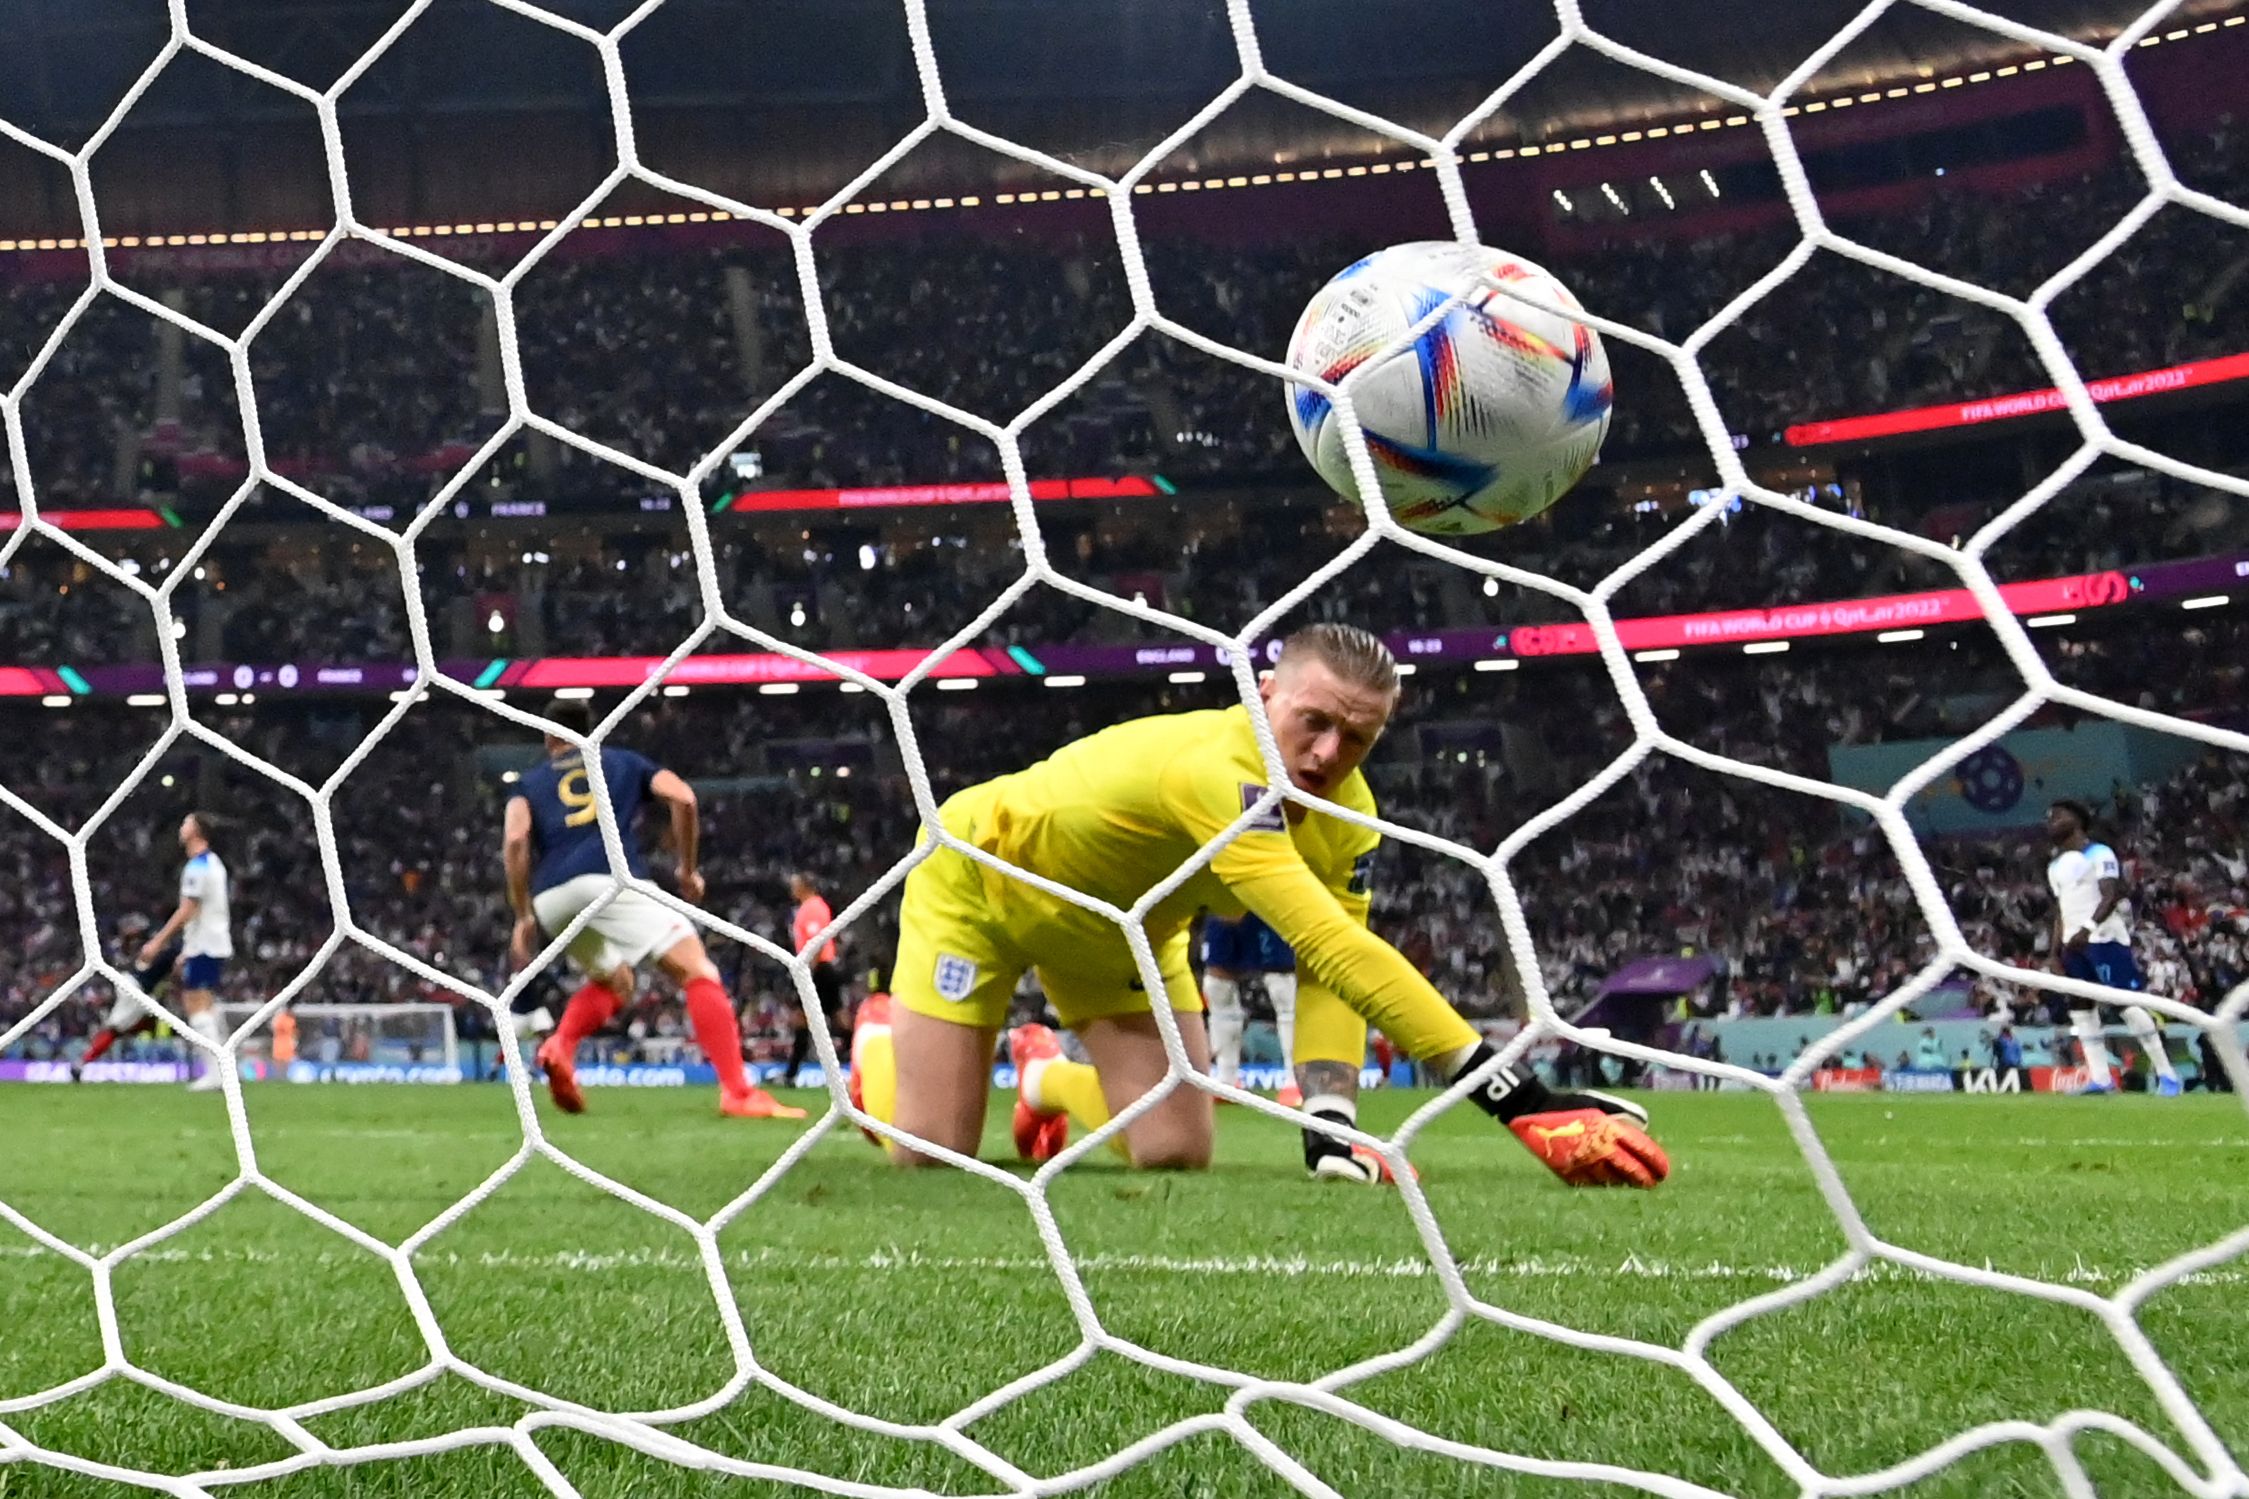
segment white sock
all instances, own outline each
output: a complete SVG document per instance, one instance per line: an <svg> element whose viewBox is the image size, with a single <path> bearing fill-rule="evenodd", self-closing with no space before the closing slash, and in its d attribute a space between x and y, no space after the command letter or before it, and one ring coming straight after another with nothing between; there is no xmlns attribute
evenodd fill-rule
<svg viewBox="0 0 2249 1499"><path fill-rule="evenodd" d="M2072 1010L2070 1014L2071 1030L2080 1045L2085 1065L2098 1085L2112 1082L2115 1069L2097 1013L2089 1010Z"/></svg>
<svg viewBox="0 0 2249 1499"><path fill-rule="evenodd" d="M1023 1101L1033 1112L1042 1114L1048 1112L1044 1105L1040 1084L1046 1069L1054 1057L1038 1057L1029 1062L1022 1070L1018 1079L1018 1092Z"/></svg>
<svg viewBox="0 0 2249 1499"><path fill-rule="evenodd" d="M2150 1012L2142 1006L2134 1005L2126 1008L2123 1013L2125 1024L2147 1057L2156 1075L2163 1080L2176 1080L2178 1075L2168 1053L2160 1029Z"/></svg>
<svg viewBox="0 0 2249 1499"><path fill-rule="evenodd" d="M220 1017L215 1007L209 1007L186 1018L190 1028L215 1045L222 1044L226 1038ZM190 1056L189 1064L195 1085L205 1085L218 1077L225 1065L223 1057L215 1056ZM199 1071L195 1069L198 1061L202 1064Z"/></svg>
<svg viewBox="0 0 2249 1499"><path fill-rule="evenodd" d="M1265 979L1266 992L1274 1010L1284 1071L1293 1069L1293 1050L1298 979L1296 973L1269 973Z"/></svg>
<svg viewBox="0 0 2249 1499"><path fill-rule="evenodd" d="M1234 979L1206 974L1203 984L1204 995L1209 1009L1214 1078L1225 1084L1238 1086L1245 1020L1238 982Z"/></svg>
<svg viewBox="0 0 2249 1499"><path fill-rule="evenodd" d="M1447 1053L1428 1059L1447 1083L1457 1080L1483 1047L1484 1042L1480 1039Z"/></svg>

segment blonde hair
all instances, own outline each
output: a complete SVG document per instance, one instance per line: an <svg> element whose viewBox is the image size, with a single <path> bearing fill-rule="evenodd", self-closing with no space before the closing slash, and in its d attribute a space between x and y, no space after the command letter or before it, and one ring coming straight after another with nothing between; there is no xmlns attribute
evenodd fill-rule
<svg viewBox="0 0 2249 1499"><path fill-rule="evenodd" d="M1378 635L1356 626L1331 622L1308 625L1285 638L1275 670L1285 670L1293 661L1318 660L1343 681L1386 694L1394 694L1400 689L1396 663L1390 650Z"/></svg>

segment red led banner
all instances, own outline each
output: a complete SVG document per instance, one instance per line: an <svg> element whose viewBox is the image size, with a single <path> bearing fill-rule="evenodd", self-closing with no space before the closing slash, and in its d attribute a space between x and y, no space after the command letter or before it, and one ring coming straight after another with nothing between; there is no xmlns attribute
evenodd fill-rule
<svg viewBox="0 0 2249 1499"><path fill-rule="evenodd" d="M850 488L784 489L749 492L736 496L727 509L735 513L789 511L866 509L1006 502L1010 498L1007 484L997 481ZM1170 492L1158 481L1144 476L1036 479L1029 482L1030 497L1035 501L1136 498L1157 496Z"/></svg>
<svg viewBox="0 0 2249 1499"><path fill-rule="evenodd" d="M159 511L145 507L44 510L40 518L66 531L142 530L167 528L168 522ZM20 511L0 512L0 534L19 529L24 519Z"/></svg>
<svg viewBox="0 0 2249 1499"><path fill-rule="evenodd" d="M2065 404L2059 389L2047 388L1973 400L1794 425L1784 430L1784 441L1791 446L1807 447L1973 425L2062 410ZM2249 352L2087 382L2088 395L2097 403L2122 401L2249 377Z"/></svg>
<svg viewBox="0 0 2249 1499"><path fill-rule="evenodd" d="M663 657L551 657L513 664L496 685L512 688L628 688L637 686L662 667ZM690 656L682 659L665 677L666 684L683 686L836 681L834 673L777 653ZM881 681L899 681L932 654L925 648L828 651L829 659ZM937 677L991 677L998 671L982 652L963 648L943 660L931 674Z"/></svg>
<svg viewBox="0 0 2249 1499"><path fill-rule="evenodd" d="M1629 650L1693 647L1952 624L1983 617L1972 594L1965 588L1758 609L1617 620L1620 643ZM2123 602L2131 592L2128 578L2114 571L2002 585L1999 591L2008 608L2018 615L2068 611ZM1591 653L1598 648L1590 625L1521 626L1509 633L1509 647L1517 657Z"/></svg>

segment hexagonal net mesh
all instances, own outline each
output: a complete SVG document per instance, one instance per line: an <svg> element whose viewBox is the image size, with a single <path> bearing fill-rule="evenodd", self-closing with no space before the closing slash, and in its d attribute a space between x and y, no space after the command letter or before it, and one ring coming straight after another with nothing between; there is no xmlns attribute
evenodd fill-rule
<svg viewBox="0 0 2249 1499"><path fill-rule="evenodd" d="M705 615L667 667L715 636L734 635L857 684L887 707L930 841L839 915L837 929L859 918L940 842L1095 911L1122 927L1151 991L1161 984L1140 918L1279 796L1354 818L1293 788L1276 793L1127 911L1007 866L945 834L906 704L937 661L978 635L1030 589L1047 587L1223 648L1277 787L1287 787L1246 652L1274 623L1382 542L1566 601L1584 614L1635 733L1629 749L1573 794L1488 851L1363 817L1381 833L1459 861L1488 880L1527 992L1530 1021L1499 1061L1552 1037L1762 1090L1777 1103L1848 1247L1820 1272L1709 1315L1676 1346L1590 1333L1512 1311L1474 1295L1405 1159L1413 1140L1483 1078L1465 1077L1385 1139L1337 1129L1400 1167L1401 1195L1448 1310L1415 1342L1305 1383L1272 1381L1156 1353L1104 1327L1047 1200L1052 1180L1173 1089L1197 1086L1298 1124L1301 1117L1192 1072L1170 1012L1158 1009L1172 1068L1164 1085L1027 1179L939 1150L949 1164L1021 1197L1076 1321L1080 1340L1052 1362L928 1426L894 1422L811 1395L761 1366L721 1265L717 1238L828 1134L857 1125L905 1139L849 1106L808 966L828 934L795 954L638 881L634 884L788 969L804 1002L833 1091L832 1106L758 1181L701 1221L579 1163L544 1136L521 1069L510 1067L522 1146L476 1189L397 1244L376 1239L261 1172L237 1076L222 1070L239 1172L224 1190L174 1222L95 1255L0 1202L0 1219L93 1277L104 1360L92 1373L0 1404L0 1418L56 1403L111 1380L131 1380L199 1409L265 1425L295 1452L261 1465L175 1477L46 1450L0 1419L0 1464L64 1471L189 1497L302 1470L483 1446L507 1446L553 1494L577 1492L535 1441L542 1430L576 1428L685 1467L854 1496L906 1492L710 1451L671 1430L760 1387L846 1428L934 1445L990 1475L993 1493L1058 1493L1089 1487L1197 1435L1223 1434L1304 1494L1336 1492L1249 1421L1253 1404L1284 1401L1337 1417L1399 1446L1514 1474L1615 1483L1666 1496L1713 1492L1664 1473L1591 1462L1536 1459L1442 1438L1353 1400L1354 1385L1422 1361L1475 1321L1678 1372L1712 1396L1803 1493L1864 1493L1905 1486L2002 1441L2035 1444L2069 1495L2093 1493L2072 1439L2100 1431L2138 1448L2189 1494L2249 1494L2249 1479L2134 1317L2154 1293L2249 1249L2249 1229L2147 1271L2108 1295L1928 1256L1882 1240L1862 1218L1798 1096L1814 1070L1960 967L2000 980L2094 998L2101 989L2016 968L1973 950L1952 915L1902 809L1916 792L2050 702L2241 751L2248 737L2107 700L2055 680L2008 609L1984 564L1986 550L2104 455L2240 494L2248 485L2120 439L2108 429L2047 317L2048 306L2168 203L2249 228L2249 212L2183 185L2169 167L2122 62L2175 6L2159 3L2098 49L1950 0L1914 0L1926 10L2080 62L2099 79L2148 190L2132 210L2026 298L2004 295L1856 243L1827 226L1786 123L1786 100L1899 0L1874 0L1766 95L1623 46L1587 24L1575 0L1557 0L1558 36L1444 135L1426 135L1268 72L1248 0L1226 6L1240 72L1207 106L1118 177L1106 177L968 124L950 112L922 0L903 0L926 117L817 210L789 219L654 171L641 161L619 45L663 3L651 0L605 33L521 0L491 0L596 52L611 97L616 169L504 276L483 275L365 222L355 213L336 101L429 7L419 0L331 88L318 92L212 44L172 0L170 40L82 150L66 151L1 120L0 133L68 169L83 222L91 284L1 404L25 519L0 558L40 534L153 608L169 686L170 727L85 826L71 833L7 790L0 799L68 848L81 927L96 930L84 842L178 738L194 738L307 799L334 909L347 911L330 802L346 778L425 695L474 691L438 672L423 600L407 590L419 682L329 779L314 786L257 757L188 716L171 605L188 566L157 583L125 572L41 516L26 460L22 403L73 324L97 296L116 296L226 354L244 419L250 474L188 556L193 562L262 483L393 549L411 580L417 537L482 463L523 431L540 432L679 493L693 542ZM1663 731L1629 667L1608 607L1616 591L1716 520L1714 505L1585 590L1406 532L1375 502L1357 541L1233 636L1068 578L1049 562L1031 504L1019 439L1140 336L1165 336L1276 380L1294 376L1264 351L1235 348L1168 318L1152 292L1132 206L1154 165L1246 94L1263 89L1411 147L1436 175L1457 238L1479 239L1460 174L1461 141L1572 46L1705 92L1752 118L1770 149L1802 239L1782 262L1683 340L1667 341L1588 313L1585 323L1664 359L1680 380L1726 489L1746 501L1932 559L1958 573L2020 674L2023 692L1991 722L1876 796L1708 752ZM1908 983L1801 1055L1779 1078L1580 1030L1560 1017L1546 989L1508 867L1517 853L1657 753L1866 813L1888 841L1935 939L1935 951ZM2003 314L2022 329L2060 390L2081 439L2072 458L1957 550L1754 485L1735 451L1696 357L1715 337L1823 249ZM806 383L829 372L988 438L999 451L1026 560L1023 574L916 672L891 686L733 619L721 601L699 486L727 454ZM1135 311L1130 324L1068 378L1003 426L901 386L836 354L817 279L812 234L918 144L944 132L1076 183L1108 209ZM792 245L815 360L684 473L662 470L531 411L514 302L520 280L614 188L633 180L778 232ZM2184 1440L2184 1454L2132 1422L2092 1409L1973 1427L1881 1472L1824 1474L1706 1356L1718 1336L1884 1265L2083 1311L2106 1327ZM415 1274L415 1253L539 1156L691 1238L735 1367L718 1390L676 1409L622 1413L585 1408L486 1372L452 1351ZM274 471L264 447L246 348L331 252L354 238L483 289L496 309L508 420L402 532L379 528ZM325 147L336 226L237 338L225 336L112 278L88 162L163 68L196 54L312 105ZM123 1349L111 1279L120 1265L247 1193L264 1193L390 1266L428 1350L427 1364L391 1382L273 1410L217 1399L136 1366ZM1232 1391L1222 1410L1177 1421L1085 1468L1036 1478L967 1434L971 1425L1105 1353ZM304 1422L399 1395L448 1373L533 1405L518 1422L354 1449L324 1442ZM351 941L506 1017L516 988L482 993L344 919L320 955ZM2233 1027L2249 1005L2246 988L2211 1015L2154 995L2147 1007L2208 1032L2236 1081L2248 1081ZM1327 391L1343 416L1362 493L1378 492L1351 398L1370 364ZM97 957L2 1041L15 1038L84 982L127 977ZM226 1055L293 1000L319 962L235 1030ZM614 870L627 867L614 810L597 782L602 835ZM597 744L663 681L654 673L590 737ZM546 957L558 955L598 905L553 939ZM516 707L486 705L525 727L547 727Z"/></svg>

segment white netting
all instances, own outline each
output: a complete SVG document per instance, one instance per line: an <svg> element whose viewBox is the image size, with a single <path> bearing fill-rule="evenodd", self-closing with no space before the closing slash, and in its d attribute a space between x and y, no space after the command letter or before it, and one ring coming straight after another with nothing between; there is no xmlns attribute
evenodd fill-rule
<svg viewBox="0 0 2249 1499"><path fill-rule="evenodd" d="M411 580L417 539L474 472L520 432L537 431L678 492L689 523L706 618L666 665L723 631L855 682L888 708L925 827L946 844L906 703L939 659L978 635L1026 591L1043 584L1230 652L1275 786L1286 788L1245 649L1301 601L1384 541L1571 602L1589 620L1636 737L1603 774L1487 852L1375 820L1382 834L1459 860L1488 879L1528 995L1531 1022L1506 1055L1553 1035L1771 1093L1848 1244L1820 1273L1710 1315L1676 1347L1579 1331L1493 1305L1472 1293L1411 1173L1399 1189L1449 1310L1414 1343L1306 1383L1275 1382L1159 1354L1103 1327L1046 1199L1051 1181L1156 1101L1154 1094L1026 1179L949 1154L953 1165L1022 1197L1082 1335L1075 1349L931 1425L899 1424L798 1390L758 1363L720 1261L717 1237L827 1134L857 1124L896 1134L851 1111L834 1083L832 1107L761 1179L702 1221L588 1168L547 1141L520 1069L510 1075L523 1144L478 1188L399 1243L382 1242L281 1185L259 1168L239 1082L227 1069L224 1093L240 1170L222 1191L172 1222L96 1256L0 1203L0 1219L92 1275L104 1355L101 1367L53 1388L0 1402L0 1416L46 1406L115 1379L133 1381L210 1412L263 1424L297 1450L281 1461L176 1478L43 1449L0 1421L0 1462L48 1466L190 1497L307 1468L504 1444L556 1495L576 1492L534 1440L546 1428L578 1428L676 1464L845 1494L898 1492L812 1472L744 1461L684 1440L666 1428L722 1408L755 1385L849 1427L935 1445L980 1468L1006 1493L1081 1489L1203 1433L1223 1433L1304 1494L1335 1492L1250 1423L1258 1402L1286 1402L1333 1415L1403 1447L1520 1473L1617 1482L1665 1495L1711 1492L1675 1477L1590 1462L1537 1460L1441 1438L1352 1400L1353 1385L1428 1357L1472 1319L1681 1372L1716 1400L1803 1493L1867 1492L1907 1484L1997 1442L2036 1443L2071 1496L2093 1492L2071 1442L2086 1431L2121 1437L2197 1496L2249 1493L2249 1479L2135 1322L2136 1309L2165 1286L2249 1251L2249 1228L2144 1273L2109 1296L1939 1259L1882 1241L1862 1218L1797 1094L1815 1068L1962 966L2006 981L2092 996L2093 987L2017 969L1973 951L1954 920L1902 810L1916 791L2050 702L2244 751L2249 737L2121 704L2057 682L2003 603L1983 560L1988 548L2104 454L2240 495L2248 484L2118 439L2108 429L2047 318L2050 303L2168 203L2249 227L2249 212L2181 185L2170 168L2124 70L2124 59L2178 4L2160 3L2100 48L1949 0L1915 0L1923 9L2083 64L2098 77L2149 190L2132 212L2026 298L2009 297L1854 243L1826 226L1786 123L1786 101L1899 0L1874 0L1766 96L1643 54L1589 28L1575 0L1557 0L1560 35L1441 137L1414 131L1268 73L1247 0L1226 7L1241 71L1231 84L1121 176L1108 178L965 123L949 111L921 0L904 0L925 119L817 210L791 220L655 172L640 160L619 44L662 0L601 33L521 0L491 0L596 51L611 100L617 167L505 276L480 274L361 221L352 202L337 101L430 7L418 0L325 92L311 89L199 38L174 0L169 40L82 148L68 152L1 120L0 133L68 169L82 222L91 282L1 404L24 520L0 561L39 534L152 607L168 681L170 724L127 778L75 833L5 789L0 800L67 848L86 950L99 952L86 843L182 735L234 759L310 804L337 926L305 973L239 1026L227 1049L262 1027L346 941L490 1007L503 1026L514 991L479 993L351 922L330 802L351 773L427 693L479 694L437 672L423 600L407 590L419 682L327 781L309 785L188 716L171 597L258 484L279 488L394 554ZM1436 174L1457 237L1478 238L1458 167L1461 141L1573 45L1720 98L1761 127L1803 236L1794 253L1679 343L1587 316L1602 333L1659 354L1678 374L1729 494L1933 560L1957 572L2021 675L2024 693L1995 720L1924 764L1880 798L1703 751L1661 729L1624 655L1607 607L1618 589L1714 521L1714 505L1586 591L1405 532L1374 504L1363 537L1233 636L1070 580L1049 563L1031 503L1018 439L1138 337L1160 334L1278 380L1289 370L1176 323L1157 307L1136 231L1132 199L1157 164L1246 94L1263 89L1413 148ZM1553 1008L1508 871L1510 858L1656 753L1866 812L1891 844L1937 946L1912 981L1808 1050L1778 1079L1575 1030ZM2081 440L2072 458L1959 549L1817 508L1750 482L1695 359L1700 349L1822 249L2005 314L2023 329L2064 397ZM834 373L983 435L998 446L1026 559L1025 572L915 673L892 687L755 630L725 610L698 486L750 432L820 373ZM944 132L1070 180L1106 201L1135 310L1131 323L1066 380L1003 426L902 387L836 355L815 274L812 233L910 151ZM666 472L530 411L514 314L521 279L618 185L634 180L784 234L792 245L815 358L685 474ZM2132 1423L2096 1410L1978 1426L1878 1473L1824 1475L1707 1358L1719 1334L1827 1291L1879 1265L2085 1310L2106 1326L2184 1439L2190 1458ZM538 1156L690 1236L708 1277L735 1373L702 1400L669 1410L606 1414L495 1376L452 1352L415 1274L414 1254ZM344 240L360 239L484 290L495 304L508 409L506 422L400 532L363 520L274 471L262 440L247 346ZM307 103L318 113L336 225L237 338L229 338L115 280L107 267L89 162L158 75L183 53L197 54ZM381 1385L271 1410L221 1400L139 1368L124 1353L111 1284L116 1267L251 1191L265 1194L378 1258L395 1273L430 1356L418 1371ZM101 295L119 298L227 354L244 423L250 474L161 585L129 575L40 515L25 448L22 401L77 320ZM1222 1411L1177 1421L1086 1468L1037 1479L966 1434L967 1426L1106 1353L1233 1390ZM450 1373L538 1407L519 1422L358 1449L330 1446L305 1428L305 1419L385 1399ZM788 968L813 1022L822 1065L838 1072L806 961L824 935L800 954L641 887ZM1161 985L1139 918L1213 854L1211 848L1125 911L1007 869L1121 924L1152 993ZM2147 1007L2210 1032L2237 1084L2249 1079L2231 1023L2249 1010L2247 986L2211 1016L2151 995ZM1340 1130L1401 1166L1415 1137L1481 1079L1467 1077L1384 1140ZM1291 1121L1273 1104L1190 1075L1170 1012L1158 1007L1173 1070L1164 1090L1195 1085ZM1329 392L1346 423L1362 492L1377 492L1350 400L1359 373ZM97 957L0 1041L19 1036L85 983L125 976ZM838 928L887 897L929 844L848 906ZM618 826L599 782L601 826L613 868L625 867ZM598 741L662 683L659 673L629 695L593 736ZM1280 796L1342 814L1289 787L1243 815L1230 838ZM501 702L484 705L527 728L539 720ZM557 956L591 910L548 946Z"/></svg>

